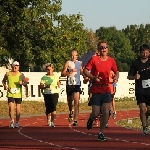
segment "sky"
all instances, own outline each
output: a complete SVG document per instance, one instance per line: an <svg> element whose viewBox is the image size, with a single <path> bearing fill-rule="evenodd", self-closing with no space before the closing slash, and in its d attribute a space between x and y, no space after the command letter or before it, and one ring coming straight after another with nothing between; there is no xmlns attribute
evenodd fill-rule
<svg viewBox="0 0 150 150"><path fill-rule="evenodd" d="M92 29L94 31L100 28L101 27L109 27L114 26L119 30L123 29L127 27L127 25L131 25L150 24L150 0L62 0L62 10L60 13L68 15L71 14L77 14L80 12L81 16L82 15L84 27L88 29Z"/></svg>

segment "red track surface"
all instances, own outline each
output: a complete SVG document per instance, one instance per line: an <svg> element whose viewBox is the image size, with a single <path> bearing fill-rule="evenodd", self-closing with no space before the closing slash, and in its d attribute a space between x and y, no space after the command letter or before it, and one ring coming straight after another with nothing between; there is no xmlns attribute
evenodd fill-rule
<svg viewBox="0 0 150 150"><path fill-rule="evenodd" d="M68 115L66 114L61 114L57 115L57 118L55 123L56 127L55 128L49 127L48 128L45 116L40 116L34 117L36 116L26 117L21 119L20 122L21 128L17 129L8 128L9 123L9 119L0 119L0 150L59 150L114 150L137 150L142 149L140 150L150 149L150 136L148 135L146 136L142 135L142 132L123 128L119 127L115 124L116 121L121 119L128 118L137 117L139 114L137 110L131 111L117 111L117 119L109 119L109 128L105 129L105 134L108 138L108 142L101 142L97 140L97 135L99 131L99 127L93 127L93 129L89 131L86 128L86 122L89 114L83 113L79 115L79 127L70 127L67 119Z"/></svg>

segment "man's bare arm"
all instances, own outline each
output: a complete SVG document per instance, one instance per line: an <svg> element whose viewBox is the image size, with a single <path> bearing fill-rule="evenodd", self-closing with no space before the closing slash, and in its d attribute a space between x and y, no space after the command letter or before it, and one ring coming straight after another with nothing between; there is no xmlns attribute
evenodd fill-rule
<svg viewBox="0 0 150 150"><path fill-rule="evenodd" d="M22 81L22 85L25 87L29 87L27 85L28 83L25 78L24 74L22 72L21 77Z"/></svg>
<svg viewBox="0 0 150 150"><path fill-rule="evenodd" d="M83 74L87 77L93 80L94 78L95 80L95 76L93 76L85 67L83 70Z"/></svg>
<svg viewBox="0 0 150 150"><path fill-rule="evenodd" d="M6 83L8 79L8 73L6 73L3 78L2 83L3 85L5 90L7 90L7 86Z"/></svg>
<svg viewBox="0 0 150 150"><path fill-rule="evenodd" d="M65 77L70 75L70 72L67 71L69 64L70 63L66 62L61 73L61 76Z"/></svg>

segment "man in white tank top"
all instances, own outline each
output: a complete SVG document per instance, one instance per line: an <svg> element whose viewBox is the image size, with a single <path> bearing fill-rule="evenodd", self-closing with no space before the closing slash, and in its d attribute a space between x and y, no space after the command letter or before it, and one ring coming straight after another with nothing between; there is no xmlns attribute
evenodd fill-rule
<svg viewBox="0 0 150 150"><path fill-rule="evenodd" d="M82 71L82 66L81 62L77 60L78 56L77 49L76 51L75 49L71 51L71 60L67 61L65 64L61 73L62 76L67 76L66 86L67 98L69 110L69 117L68 119L70 123L74 119L73 126L77 126L77 118L79 110L79 105L80 93L81 92L80 87L81 86L80 75L82 75L83 69ZM72 102L74 99L74 116L73 114L72 107Z"/></svg>

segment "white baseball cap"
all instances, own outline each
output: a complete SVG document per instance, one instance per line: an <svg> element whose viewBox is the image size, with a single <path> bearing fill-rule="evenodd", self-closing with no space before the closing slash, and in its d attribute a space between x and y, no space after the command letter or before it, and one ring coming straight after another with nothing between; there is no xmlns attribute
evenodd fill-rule
<svg viewBox="0 0 150 150"><path fill-rule="evenodd" d="M19 66L19 62L15 61L12 63L12 67L17 66Z"/></svg>

